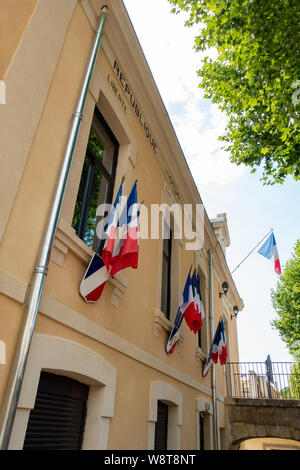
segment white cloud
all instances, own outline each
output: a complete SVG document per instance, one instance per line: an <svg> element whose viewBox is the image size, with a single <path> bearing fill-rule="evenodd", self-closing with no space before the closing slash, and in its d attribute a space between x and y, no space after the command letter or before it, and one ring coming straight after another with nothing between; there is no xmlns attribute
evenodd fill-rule
<svg viewBox="0 0 300 470"><path fill-rule="evenodd" d="M194 102L186 104L183 114L180 117L176 116L173 121L178 137L195 180L199 188L212 183L223 187L229 184L244 173L244 167L238 167L230 162L228 153L221 149L225 143L218 141L218 136L223 134L226 126L226 120L221 112L215 105L211 105L208 110L202 111L199 105Z"/></svg>
<svg viewBox="0 0 300 470"><path fill-rule="evenodd" d="M230 184L244 173L244 167L238 167L230 162L228 154L221 148L223 144L217 138L225 132L226 118L217 107L204 98L203 90L198 88L199 80L197 73L201 63L202 54L196 53L193 48L196 29L183 27L186 16L182 14L176 15L170 13L171 7L167 1L155 0L147 10L148 0L124 0L127 9L163 100L196 183L199 187L208 184L214 183L221 187ZM209 51L210 58L215 55L215 51ZM159 9L153 9L153 5L159 5Z"/></svg>

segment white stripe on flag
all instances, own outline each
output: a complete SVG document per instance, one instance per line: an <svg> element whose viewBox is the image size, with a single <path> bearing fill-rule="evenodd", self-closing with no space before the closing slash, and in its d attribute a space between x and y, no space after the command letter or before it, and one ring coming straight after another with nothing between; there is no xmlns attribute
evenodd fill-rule
<svg viewBox="0 0 300 470"><path fill-rule="evenodd" d="M87 278L82 280L80 287L80 292L83 297L84 297L93 291L101 285L108 279L108 274L105 265L103 267L95 272Z"/></svg>

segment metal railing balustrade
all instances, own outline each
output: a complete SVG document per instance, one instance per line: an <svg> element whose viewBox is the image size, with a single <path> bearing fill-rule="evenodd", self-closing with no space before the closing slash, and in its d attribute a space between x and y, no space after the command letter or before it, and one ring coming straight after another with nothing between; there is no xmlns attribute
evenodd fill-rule
<svg viewBox="0 0 300 470"><path fill-rule="evenodd" d="M300 363L286 362L272 362L269 356L265 362L229 362L224 365L226 377L227 389L227 396L235 398L260 398L271 399L294 400L300 400Z"/></svg>

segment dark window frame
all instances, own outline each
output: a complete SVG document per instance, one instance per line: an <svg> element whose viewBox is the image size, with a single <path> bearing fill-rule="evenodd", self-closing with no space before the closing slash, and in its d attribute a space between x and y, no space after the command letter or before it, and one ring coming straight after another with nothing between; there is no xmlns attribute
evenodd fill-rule
<svg viewBox="0 0 300 470"><path fill-rule="evenodd" d="M204 422L205 418L203 413L199 412L199 450L204 450Z"/></svg>
<svg viewBox="0 0 300 470"><path fill-rule="evenodd" d="M202 349L203 347L203 342L202 333L204 330L204 324L203 322L202 326L197 335L197 343L199 348ZM199 275L199 272L196 272L197 278L198 279L200 292L201 298L204 307L205 301L205 300L202 294L201 283L201 275Z"/></svg>
<svg viewBox="0 0 300 470"><path fill-rule="evenodd" d="M113 158L111 174L106 168L102 162L88 144L86 149L84 162L88 160L88 167L86 179L84 183L83 197L80 212L79 222L76 231L77 236L84 241L87 225L88 217L91 201L91 196L93 188L95 171L98 171L105 180L108 187L107 197L104 203L111 204L113 197L117 164L118 164L119 143L112 132L98 108L95 107L93 118L90 130L92 130L94 120L96 119L114 146ZM97 252L101 252L103 247L103 241L99 240ZM101 184L100 182L99 193L100 191ZM77 194L76 203L78 196Z"/></svg>
<svg viewBox="0 0 300 470"><path fill-rule="evenodd" d="M167 319L170 319L171 309L171 273L172 251L172 231L170 227L169 235L170 235L168 239L163 239L162 268L162 274L163 274L164 270L165 264L167 264L167 279L166 286L164 283L164 279L162 275L162 283L161 302L161 309ZM168 240L167 241L168 252L166 253L164 240ZM166 294L166 306L164 306L165 301L164 300Z"/></svg>
<svg viewBox="0 0 300 470"><path fill-rule="evenodd" d="M161 401L157 401L157 420L155 424L154 450L167 450L168 430L168 413L169 415L168 405Z"/></svg>

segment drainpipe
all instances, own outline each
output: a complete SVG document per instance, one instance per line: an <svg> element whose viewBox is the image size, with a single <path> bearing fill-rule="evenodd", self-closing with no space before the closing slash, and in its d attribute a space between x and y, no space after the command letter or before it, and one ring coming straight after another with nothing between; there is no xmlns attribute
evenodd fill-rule
<svg viewBox="0 0 300 470"><path fill-rule="evenodd" d="M20 339L17 349L12 367L6 394L4 401L0 423L0 449L4 450L8 449L17 407L23 380L33 334L47 273L51 251L57 228L74 153L83 115L85 105L90 83L99 51L108 10L107 6L103 6L96 30L93 44L85 74L76 110L73 114L73 120L57 186L49 218L47 227L42 245L39 259L34 271Z"/></svg>
<svg viewBox="0 0 300 470"><path fill-rule="evenodd" d="M219 433L219 425L218 408L217 397L216 374L216 368L214 362L212 365L212 389L213 405L214 427L215 446L215 450L220 450ZM213 340L215 332L214 321L214 308L213 285L213 264L212 253L210 250L209 255L209 311L210 327L211 345Z"/></svg>

